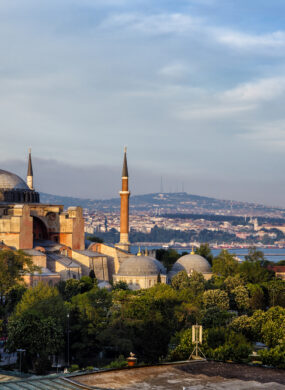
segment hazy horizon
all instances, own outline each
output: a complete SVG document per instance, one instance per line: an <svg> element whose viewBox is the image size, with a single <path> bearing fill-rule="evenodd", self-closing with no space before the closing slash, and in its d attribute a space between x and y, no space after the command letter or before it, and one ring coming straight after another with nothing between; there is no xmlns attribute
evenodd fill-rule
<svg viewBox="0 0 285 390"><path fill-rule="evenodd" d="M36 158L32 158L34 174L34 186L37 191L53 195L75 197L89 199L109 199L119 197L119 193L121 186L121 167L122 161L118 162L119 167L111 166L83 166L78 165L76 166L54 160L49 160ZM161 179L162 177L163 192L168 193L181 192L184 187L184 192L194 195L211 197L223 200L229 200L263 204L270 207L285 207L285 201L280 204L273 204L263 201L264 192L261 193L259 199L254 198L254 192L256 188L256 183L251 185L252 193L252 197L245 197L249 192L239 197L231 197L233 190L239 186L239 182L232 182L231 186L225 187L222 197L216 189L215 185L220 183L208 180L204 182L202 178L193 178L190 184L183 181L183 177L173 176L160 176L150 171L144 170L137 166L133 166L129 160L129 179L131 195L140 195L152 193L161 193ZM0 168L17 174L26 182L27 161L21 160L0 161Z"/></svg>

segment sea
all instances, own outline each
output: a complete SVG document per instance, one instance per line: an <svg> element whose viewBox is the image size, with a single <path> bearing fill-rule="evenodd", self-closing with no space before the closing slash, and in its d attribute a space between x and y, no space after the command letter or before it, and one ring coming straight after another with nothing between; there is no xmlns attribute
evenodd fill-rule
<svg viewBox="0 0 285 390"><path fill-rule="evenodd" d="M256 248L264 253L265 257L268 261L277 262L282 261L280 260L285 260L285 248ZM239 258L244 261L244 256L248 253L248 249L240 248L236 248L234 249L227 249L229 252L234 254ZM185 252L189 252L190 253L192 249L190 247L188 248L172 248L175 249L179 253ZM139 250L139 246L133 245L135 246L131 246L131 251L132 253L137 254ZM162 247L160 246L147 246L147 250L149 251L157 249L162 249ZM222 249L212 249L212 252L214 256L216 256L220 253ZM143 250L145 249L144 246L141 246L140 249Z"/></svg>

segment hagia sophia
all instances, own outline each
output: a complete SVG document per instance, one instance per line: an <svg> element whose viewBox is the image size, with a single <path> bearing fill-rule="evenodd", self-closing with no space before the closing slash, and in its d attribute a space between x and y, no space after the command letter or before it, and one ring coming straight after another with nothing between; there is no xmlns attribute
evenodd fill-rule
<svg viewBox="0 0 285 390"><path fill-rule="evenodd" d="M111 288L111 283L126 282L131 289L141 289L151 287L160 281L162 283L169 283L174 275L183 270L189 275L194 271L201 272L206 280L212 276L211 267L207 260L193 252L179 258L168 274L162 263L147 253L134 255L130 252L129 231L129 179L126 148L124 154L122 176L120 223L120 242L114 246L103 243L95 243L85 242L83 213L81 207L69 207L66 211L63 205L46 204L40 203L40 194L35 190L34 185L31 152L29 150L27 177L26 182L18 176L8 171L0 170L0 250L23 250L26 255L30 256L34 264L39 267L39 271L24 275L24 280L27 285L34 286L41 281L53 286L61 280L78 279L89 274L92 269L98 281L99 287Z"/></svg>

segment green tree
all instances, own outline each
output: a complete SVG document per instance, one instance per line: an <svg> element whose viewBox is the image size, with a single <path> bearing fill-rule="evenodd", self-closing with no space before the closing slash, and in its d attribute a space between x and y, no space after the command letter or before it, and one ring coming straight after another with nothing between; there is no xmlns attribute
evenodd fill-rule
<svg viewBox="0 0 285 390"><path fill-rule="evenodd" d="M128 284L126 282L122 281L119 281L113 285L113 290L129 290Z"/></svg>
<svg viewBox="0 0 285 390"><path fill-rule="evenodd" d="M106 289L100 289L96 286L84 293L74 296L71 301L70 319L71 337L70 339L72 354L78 363L83 364L89 364L92 357L94 358L101 349L102 347L98 336L102 330L106 328L108 322L107 318L111 303L112 300L111 295Z"/></svg>
<svg viewBox="0 0 285 390"><path fill-rule="evenodd" d="M260 285L256 284L249 284L248 283L247 288L249 292L249 305L252 311L258 310L260 309L264 309L265 305L265 299L263 290Z"/></svg>
<svg viewBox="0 0 285 390"><path fill-rule="evenodd" d="M34 265L30 257L26 255L22 251L2 250L0 252L0 303L4 306L4 297L7 292L13 287L17 284L23 281L23 275L28 273L32 273L40 269Z"/></svg>
<svg viewBox="0 0 285 390"><path fill-rule="evenodd" d="M104 241L103 239L94 235L88 235L87 234L86 239L92 242L101 243L105 242Z"/></svg>
<svg viewBox="0 0 285 390"><path fill-rule="evenodd" d="M162 262L168 273L170 271L173 265L178 259L181 256L176 250L172 249L166 249L168 250L163 249L160 249L156 250L156 259Z"/></svg>
<svg viewBox="0 0 285 390"><path fill-rule="evenodd" d="M218 256L213 260L213 265L212 269L213 273L221 276L225 278L229 276L235 275L238 271L239 265L233 254L231 254L226 250L222 250Z"/></svg>
<svg viewBox="0 0 285 390"><path fill-rule="evenodd" d="M227 291L229 293L236 288L240 286L244 286L245 285L245 281L243 280L239 274L235 274L237 275L231 275L229 276L224 280L224 284Z"/></svg>
<svg viewBox="0 0 285 390"><path fill-rule="evenodd" d="M248 310L250 305L249 294L247 288L243 286L239 286L232 290L232 294L233 294L236 307L240 312L244 312Z"/></svg>
<svg viewBox="0 0 285 390"><path fill-rule="evenodd" d="M213 257L214 258L210 248L209 244L205 243L203 244L201 244L200 247L195 249L195 253L203 257L212 265L213 261Z"/></svg>
<svg viewBox="0 0 285 390"><path fill-rule="evenodd" d="M172 278L171 282L171 286L175 289L178 290L186 288L190 286L190 280L186 272L185 270L179 272Z"/></svg>
<svg viewBox="0 0 285 390"><path fill-rule="evenodd" d="M228 310L229 308L229 299L228 295L225 291L219 290L208 290L203 293L203 301L205 308L213 307L217 307L223 310Z"/></svg>
<svg viewBox="0 0 285 390"><path fill-rule="evenodd" d="M21 300L16 307L15 311L9 319L8 328L8 337L7 346L10 351L14 351L19 348L26 349L26 357L39 372L44 371L45 364L48 360L49 355L56 354L62 351L64 343L64 321L66 313L64 303L57 289L41 283L39 285L26 291Z"/></svg>

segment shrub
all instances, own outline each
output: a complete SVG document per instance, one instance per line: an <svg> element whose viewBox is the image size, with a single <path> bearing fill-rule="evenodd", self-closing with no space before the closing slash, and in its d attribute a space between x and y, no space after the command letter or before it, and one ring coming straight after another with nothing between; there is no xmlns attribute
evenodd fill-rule
<svg viewBox="0 0 285 390"><path fill-rule="evenodd" d="M72 364L69 369L69 372L74 372L79 370L79 365L75 364Z"/></svg>
<svg viewBox="0 0 285 390"><path fill-rule="evenodd" d="M272 366L283 369L285 369L285 345L283 344L284 345L279 345L275 347L268 350L262 350L259 352L259 356L260 356L263 363L264 364Z"/></svg>
<svg viewBox="0 0 285 390"><path fill-rule="evenodd" d="M120 355L118 358L113 361L108 365L103 368L110 369L115 369L122 368L127 366L127 362L123 355Z"/></svg>

